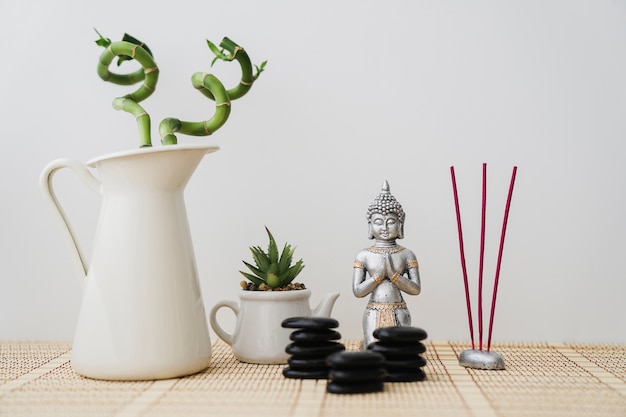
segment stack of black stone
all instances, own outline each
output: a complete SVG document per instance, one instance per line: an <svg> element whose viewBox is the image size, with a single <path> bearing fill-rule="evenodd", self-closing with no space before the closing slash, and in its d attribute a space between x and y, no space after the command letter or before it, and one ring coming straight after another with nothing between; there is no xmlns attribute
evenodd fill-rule
<svg viewBox="0 0 626 417"><path fill-rule="evenodd" d="M335 319L323 317L294 317L286 319L281 323L283 328L295 329L290 335L291 343L285 347L285 351L292 356L288 360L288 366L283 369L283 375L288 378L309 379L328 379L329 367L326 362L326 358L331 354L345 350L345 346L337 341L341 338L340 333L335 330L339 324Z"/></svg>
<svg viewBox="0 0 626 417"><path fill-rule="evenodd" d="M378 353L370 351L364 351L356 352L341 352L330 355L327 359L327 364L331 369L328 375L327 391L332 393L341 394L366 393L383 391L384 387L384 383L387 373L384 367L385 357Z"/></svg>
<svg viewBox="0 0 626 417"><path fill-rule="evenodd" d="M422 368L426 365L426 360L421 354L426 351L426 346L422 341L427 338L427 333L422 329L414 327L384 327L374 330L373 335L378 341L372 343L368 346L368 350L382 354L385 359L384 366L387 373L386 382L404 382L421 381L427 376Z"/></svg>

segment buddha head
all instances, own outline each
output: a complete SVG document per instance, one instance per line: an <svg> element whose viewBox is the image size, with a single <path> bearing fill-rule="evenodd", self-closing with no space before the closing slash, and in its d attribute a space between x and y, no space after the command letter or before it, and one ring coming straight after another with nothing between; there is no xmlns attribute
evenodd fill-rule
<svg viewBox="0 0 626 417"><path fill-rule="evenodd" d="M385 179L380 193L373 201L368 208L366 217L368 221L369 235L369 239L378 238L384 240L403 239L403 229L405 218L405 214L400 203L391 194L388 182Z"/></svg>

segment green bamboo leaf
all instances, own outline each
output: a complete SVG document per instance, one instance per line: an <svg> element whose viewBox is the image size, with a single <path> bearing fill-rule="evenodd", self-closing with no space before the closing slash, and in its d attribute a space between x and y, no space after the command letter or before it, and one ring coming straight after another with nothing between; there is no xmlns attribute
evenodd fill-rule
<svg viewBox="0 0 626 417"><path fill-rule="evenodd" d="M140 46L146 50L150 56L154 56L153 55L150 49L146 44L132 36L126 33L125 33L122 40Z"/></svg>
<svg viewBox="0 0 626 417"><path fill-rule="evenodd" d="M153 55L148 46L139 40L130 35L125 33L123 37L122 41L128 42L132 44L137 45L142 48L152 57ZM125 61L129 61L135 59L130 56L126 55L118 55L117 66L119 66Z"/></svg>
<svg viewBox="0 0 626 417"><path fill-rule="evenodd" d="M256 72L253 77L255 81L265 69L266 63L267 65L267 61L263 61L260 66L255 65Z"/></svg>
<svg viewBox="0 0 626 417"><path fill-rule="evenodd" d="M210 49L213 53L215 56L211 64L211 67L218 60L228 60L228 57L224 54L224 50L223 49L219 49L216 45L207 39L207 43Z"/></svg>
<svg viewBox="0 0 626 417"><path fill-rule="evenodd" d="M97 29L94 28L94 31L98 34L99 38L99 39L94 42L99 46L106 48L112 43L110 39L109 38L105 38L99 33Z"/></svg>

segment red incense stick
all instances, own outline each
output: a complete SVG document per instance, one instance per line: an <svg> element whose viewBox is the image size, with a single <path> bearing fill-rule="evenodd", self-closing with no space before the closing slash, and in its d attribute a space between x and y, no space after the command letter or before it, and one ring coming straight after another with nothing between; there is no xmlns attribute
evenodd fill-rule
<svg viewBox="0 0 626 417"><path fill-rule="evenodd" d="M487 347L487 351L490 350L492 331L495 309L499 279L499 276L501 263L507 224L510 207L514 186L517 168L514 165L512 173L509 189L504 215L498 256L497 261L491 307Z"/></svg>
<svg viewBox="0 0 626 417"><path fill-rule="evenodd" d="M462 227L459 203L454 167L452 165L450 168L455 205L458 230L459 243L461 262L464 284L468 318L470 334L473 349L475 348L474 339L473 322L471 308L471 304L468 284L468 280L464 250Z"/></svg>
<svg viewBox="0 0 626 417"><path fill-rule="evenodd" d="M478 313L479 335L479 347L482 351L483 341L483 323L482 304L483 306L482 295L484 261L485 239L486 220L487 178L487 167L486 163L483 163L482 176L482 196L481 219L480 253L478 283Z"/></svg>

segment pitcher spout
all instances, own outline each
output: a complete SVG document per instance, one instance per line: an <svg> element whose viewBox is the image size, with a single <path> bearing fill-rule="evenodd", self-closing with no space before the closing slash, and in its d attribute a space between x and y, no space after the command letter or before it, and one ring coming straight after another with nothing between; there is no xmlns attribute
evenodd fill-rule
<svg viewBox="0 0 626 417"><path fill-rule="evenodd" d="M338 293L329 293L324 296L316 308L312 310L312 316L317 317L330 317L332 309L336 301L340 294Z"/></svg>

